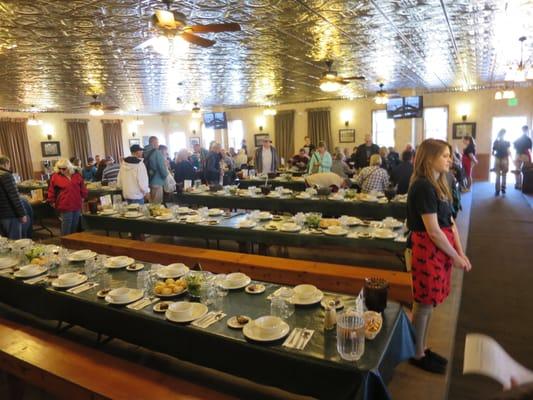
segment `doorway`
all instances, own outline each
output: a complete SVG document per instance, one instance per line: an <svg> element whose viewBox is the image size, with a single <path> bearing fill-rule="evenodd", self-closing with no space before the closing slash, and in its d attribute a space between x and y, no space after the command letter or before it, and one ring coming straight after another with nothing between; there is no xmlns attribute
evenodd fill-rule
<svg viewBox="0 0 533 400"><path fill-rule="evenodd" d="M491 155L490 168L494 167L494 158L492 155L492 144L496 140L498 132L502 129L506 129L505 140L511 143L511 157L509 165L509 172L515 169L513 162L515 158L515 150L513 144L522 134L521 127L527 124L527 116L503 116L501 117L493 117L492 122L491 149ZM508 184L515 184L515 176L512 172L507 175ZM495 174L490 172L490 181L495 182Z"/></svg>

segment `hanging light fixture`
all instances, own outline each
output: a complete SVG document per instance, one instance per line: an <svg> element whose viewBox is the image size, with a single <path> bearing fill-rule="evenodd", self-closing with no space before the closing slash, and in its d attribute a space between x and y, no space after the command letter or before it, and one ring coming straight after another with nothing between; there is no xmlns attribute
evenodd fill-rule
<svg viewBox="0 0 533 400"><path fill-rule="evenodd" d="M339 82L335 81L325 80L320 83L320 89L325 92L334 92L340 90L340 89L342 85Z"/></svg>
<svg viewBox="0 0 533 400"><path fill-rule="evenodd" d="M520 44L520 60L518 64L510 66L505 76L505 81L522 82L533 79L533 68L528 60L524 61L523 56L523 49L526 38L527 37L523 36L519 38Z"/></svg>
<svg viewBox="0 0 533 400"><path fill-rule="evenodd" d="M277 114L277 110L271 107L267 107L263 112L263 115L266 116L275 116Z"/></svg>
<svg viewBox="0 0 533 400"><path fill-rule="evenodd" d="M199 107L197 102L194 102L193 105L191 117L195 119L200 119L201 117L201 108Z"/></svg>
<svg viewBox="0 0 533 400"><path fill-rule="evenodd" d="M374 98L374 102L379 105L384 105L388 103L388 96L387 92L383 89L384 85L385 84L381 83L379 85L380 89L376 92L376 94Z"/></svg>
<svg viewBox="0 0 533 400"><path fill-rule="evenodd" d="M27 122L27 125L30 126L38 126L42 125L42 120L36 118L36 114L35 112L31 114L31 115ZM31 109L34 110L35 106L34 107L32 104Z"/></svg>
<svg viewBox="0 0 533 400"><path fill-rule="evenodd" d="M137 126L141 126L144 125L144 120L140 119L139 116L139 110L136 110L137 114L136 119L133 121L133 125Z"/></svg>

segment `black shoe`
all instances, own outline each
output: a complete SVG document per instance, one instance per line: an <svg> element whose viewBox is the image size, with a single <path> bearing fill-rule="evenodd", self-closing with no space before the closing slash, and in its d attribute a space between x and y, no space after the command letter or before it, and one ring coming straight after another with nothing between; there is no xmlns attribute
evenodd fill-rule
<svg viewBox="0 0 533 400"><path fill-rule="evenodd" d="M500 192L498 191L496 191L495 194L496 197L500 195Z"/></svg>
<svg viewBox="0 0 533 400"><path fill-rule="evenodd" d="M501 192L503 193L501 194L506 194L506 188L502 188Z"/></svg>
<svg viewBox="0 0 533 400"><path fill-rule="evenodd" d="M448 360L444 357L432 351L429 348L425 350L425 355L430 358L431 358L440 364L445 366L448 364Z"/></svg>
<svg viewBox="0 0 533 400"><path fill-rule="evenodd" d="M413 365L429 372L440 374L445 374L446 368L443 364L438 363L433 359L426 355L419 359L411 358L409 362Z"/></svg>

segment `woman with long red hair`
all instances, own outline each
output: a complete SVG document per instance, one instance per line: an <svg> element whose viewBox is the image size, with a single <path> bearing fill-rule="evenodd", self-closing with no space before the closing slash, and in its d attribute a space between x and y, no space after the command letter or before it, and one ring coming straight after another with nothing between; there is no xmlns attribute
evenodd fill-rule
<svg viewBox="0 0 533 400"><path fill-rule="evenodd" d="M468 271L471 269L471 264L463 250L455 223L452 216L452 196L446 176L449 171L451 163L450 147L447 142L427 138L417 149L414 169L409 188L407 203L407 222L410 232L410 244L412 251L412 264L411 268L414 294L413 321L416 339L416 354L411 363L430 372L445 373L447 360L443 357L433 352L426 346L429 323L433 308L442 303L450 293L452 266Z"/></svg>

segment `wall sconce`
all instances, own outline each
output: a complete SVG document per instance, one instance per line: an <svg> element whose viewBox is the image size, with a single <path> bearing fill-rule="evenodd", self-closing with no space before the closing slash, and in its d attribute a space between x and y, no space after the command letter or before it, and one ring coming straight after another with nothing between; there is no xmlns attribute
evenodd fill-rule
<svg viewBox="0 0 533 400"><path fill-rule="evenodd" d="M136 132L132 132L131 135L134 139L136 136Z"/></svg>
<svg viewBox="0 0 533 400"><path fill-rule="evenodd" d="M263 131L263 127L265 126L266 121L264 117L262 116L258 116L255 121L256 123L257 128L258 126L259 131Z"/></svg>
<svg viewBox="0 0 533 400"><path fill-rule="evenodd" d="M43 125L42 123L42 133L46 136L48 141L52 140L54 129L52 125L48 123L44 123Z"/></svg>
<svg viewBox="0 0 533 400"><path fill-rule="evenodd" d="M470 105L468 104L460 104L458 107L458 112L461 117L461 118L464 123L467 119L470 113Z"/></svg>
<svg viewBox="0 0 533 400"><path fill-rule="evenodd" d="M194 135L196 135L196 131L194 128L192 131L193 136Z"/></svg>
<svg viewBox="0 0 533 400"><path fill-rule="evenodd" d="M50 142L52 139L52 134L47 134L47 138Z"/></svg>
<svg viewBox="0 0 533 400"><path fill-rule="evenodd" d="M261 131L262 132L263 131L263 127L261 124L258 128L260 132Z"/></svg>
<svg viewBox="0 0 533 400"><path fill-rule="evenodd" d="M345 122L344 123L345 127L348 127L353 117L352 111L350 110L343 110L341 113L341 120Z"/></svg>

